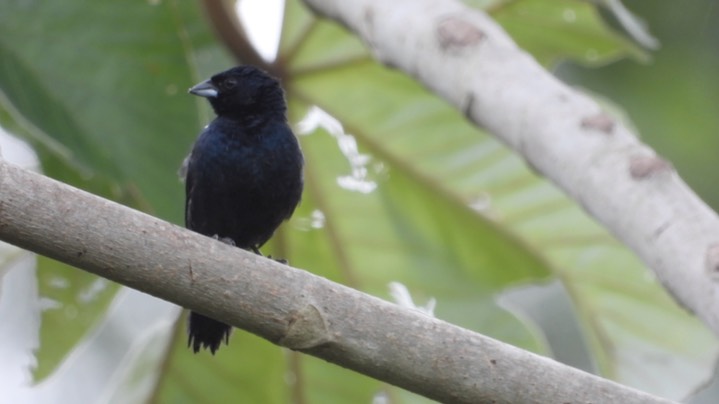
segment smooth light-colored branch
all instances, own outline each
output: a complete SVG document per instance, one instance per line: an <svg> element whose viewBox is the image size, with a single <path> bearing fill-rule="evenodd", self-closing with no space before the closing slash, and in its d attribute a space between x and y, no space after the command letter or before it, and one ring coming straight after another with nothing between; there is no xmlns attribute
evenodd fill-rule
<svg viewBox="0 0 719 404"><path fill-rule="evenodd" d="M645 145L624 125L607 114L594 100L562 83L545 70L529 55L517 46L499 26L483 13L455 0L305 0L317 13L338 21L361 37L379 60L414 77L431 90L451 103L479 126L485 128L518 153L533 167L555 183L628 246L649 266L672 295L719 335L719 218L680 178L670 164Z"/></svg>
<svg viewBox="0 0 719 404"><path fill-rule="evenodd" d="M669 402L592 375L400 306L372 297L301 270L295 269L227 245L0 160L0 239L69 264L158 297L206 314L256 334L276 344L300 351L443 402L462 403L512 403L585 402L664 403Z"/></svg>

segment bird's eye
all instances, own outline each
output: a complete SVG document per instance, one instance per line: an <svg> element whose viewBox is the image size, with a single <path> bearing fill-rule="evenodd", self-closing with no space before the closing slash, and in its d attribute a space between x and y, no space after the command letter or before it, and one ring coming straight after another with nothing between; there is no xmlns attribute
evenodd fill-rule
<svg viewBox="0 0 719 404"><path fill-rule="evenodd" d="M227 79L223 81L221 85L224 90L230 90L236 87L237 83L237 80L233 78L227 78Z"/></svg>

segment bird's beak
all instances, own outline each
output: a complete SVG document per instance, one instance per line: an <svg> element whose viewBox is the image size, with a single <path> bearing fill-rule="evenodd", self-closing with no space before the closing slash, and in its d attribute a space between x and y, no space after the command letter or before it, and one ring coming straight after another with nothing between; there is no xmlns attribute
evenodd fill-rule
<svg viewBox="0 0 719 404"><path fill-rule="evenodd" d="M196 85L189 89L189 93L200 96L208 98L214 98L218 96L218 90L209 79Z"/></svg>

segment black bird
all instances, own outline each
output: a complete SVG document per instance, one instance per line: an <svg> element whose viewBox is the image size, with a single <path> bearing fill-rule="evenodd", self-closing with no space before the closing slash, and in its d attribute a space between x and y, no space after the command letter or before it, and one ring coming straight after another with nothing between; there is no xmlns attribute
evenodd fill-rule
<svg viewBox="0 0 719 404"><path fill-rule="evenodd" d="M185 221L188 229L258 253L261 246L268 241L278 226L292 215L300 200L303 186L303 157L297 140L287 122L284 93L278 81L263 71L253 66L239 66L217 74L191 88L190 93L207 98L217 116L201 133L186 161L186 198ZM188 328L188 345L197 353L201 347L207 348L214 354L224 339L227 344L232 326L191 311Z"/></svg>

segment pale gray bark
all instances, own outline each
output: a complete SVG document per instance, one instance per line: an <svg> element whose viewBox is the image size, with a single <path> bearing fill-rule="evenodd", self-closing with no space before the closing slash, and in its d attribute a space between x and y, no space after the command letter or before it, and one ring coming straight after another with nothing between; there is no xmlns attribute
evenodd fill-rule
<svg viewBox="0 0 719 404"><path fill-rule="evenodd" d="M7 163L0 160L0 239L69 264L250 331L274 343L300 351L443 402L462 403L664 403L669 402L592 375L425 315L417 311L392 304L313 275L252 254Z"/></svg>

